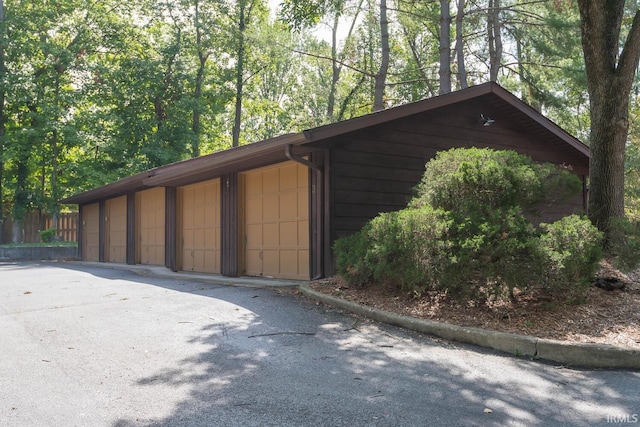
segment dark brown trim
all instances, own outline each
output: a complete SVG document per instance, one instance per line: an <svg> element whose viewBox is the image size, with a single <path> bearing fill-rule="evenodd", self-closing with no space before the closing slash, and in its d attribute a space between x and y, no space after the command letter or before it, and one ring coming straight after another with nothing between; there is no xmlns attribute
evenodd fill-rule
<svg viewBox="0 0 640 427"><path fill-rule="evenodd" d="M285 154L288 159L301 164L313 170L321 173L322 169L317 165L301 156L297 155L293 153L293 146L294 145L290 144L285 147Z"/></svg>
<svg viewBox="0 0 640 427"><path fill-rule="evenodd" d="M80 260L84 260L86 256L85 251L86 249L84 243L84 216L83 212L86 205L80 205L78 211L78 218L77 235L78 253L78 257Z"/></svg>
<svg viewBox="0 0 640 427"><path fill-rule="evenodd" d="M331 158L332 154L331 150L327 150L324 154L323 193L323 201L322 205L323 217L323 250L324 272L324 277L328 277L334 275L333 252L332 247L333 241L332 237L333 233L332 226L333 211L332 188L331 189L332 182L331 174L332 174L331 166L332 160Z"/></svg>
<svg viewBox="0 0 640 427"><path fill-rule="evenodd" d="M221 219L221 274L225 276L236 277L239 275L239 236L238 185L238 173L230 173L222 176L220 180L221 190L220 211Z"/></svg>
<svg viewBox="0 0 640 427"><path fill-rule="evenodd" d="M105 200L100 200L99 203L99 243L98 241L99 247L99 262L105 262L105 248L106 244L105 233L105 216L106 212L105 207Z"/></svg>
<svg viewBox="0 0 640 427"><path fill-rule="evenodd" d="M135 257L136 251L136 192L131 192L126 195L127 199L127 220L126 218L127 224L126 239L127 243L126 254L126 263L130 265L135 265L136 261Z"/></svg>
<svg viewBox="0 0 640 427"><path fill-rule="evenodd" d="M165 187L165 266L174 272L177 271L177 221L176 217L177 207L177 189L174 187Z"/></svg>
<svg viewBox="0 0 640 427"><path fill-rule="evenodd" d="M284 135L279 137L242 146L185 161L179 163L180 167L167 171L160 169L155 170L150 176L142 181L146 185L153 186L182 184L188 177L204 173L213 174L216 168L228 168L237 165L236 169L247 168L254 167L268 155L277 154L285 161L283 148L289 145L299 145L307 141L302 133Z"/></svg>
<svg viewBox="0 0 640 427"><path fill-rule="evenodd" d="M311 157L311 161L314 167L309 169L309 183L310 181L309 198L310 232L310 277L313 279L324 277L325 273L324 264L324 257L325 257L323 240L324 212L323 208L324 194L324 178L323 174L324 156L324 152L314 152Z"/></svg>

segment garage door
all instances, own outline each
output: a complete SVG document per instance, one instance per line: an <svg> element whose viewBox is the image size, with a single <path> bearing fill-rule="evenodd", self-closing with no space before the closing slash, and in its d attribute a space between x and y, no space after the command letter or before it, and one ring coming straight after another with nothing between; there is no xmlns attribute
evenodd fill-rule
<svg viewBox="0 0 640 427"><path fill-rule="evenodd" d="M125 195L114 199L107 200L105 204L105 221L106 255L106 262L122 263L126 263L126 252L127 212L127 199Z"/></svg>
<svg viewBox="0 0 640 427"><path fill-rule="evenodd" d="M282 278L309 279L309 226L308 203L308 168L294 162L286 162L250 171L241 175L241 183L244 193L243 199L244 203L244 260L245 274L250 275Z"/></svg>
<svg viewBox="0 0 640 427"><path fill-rule="evenodd" d="M138 241L137 261L142 264L159 265L165 265L165 188L156 188L137 193L136 202Z"/></svg>
<svg viewBox="0 0 640 427"><path fill-rule="evenodd" d="M182 246L180 251L179 265L181 270L214 273L220 273L220 180L216 179L179 188L178 197L180 220L179 230L181 234L179 240Z"/></svg>
<svg viewBox="0 0 640 427"><path fill-rule="evenodd" d="M88 205L82 207L82 221L83 250L82 259L88 261L99 261L99 203Z"/></svg>

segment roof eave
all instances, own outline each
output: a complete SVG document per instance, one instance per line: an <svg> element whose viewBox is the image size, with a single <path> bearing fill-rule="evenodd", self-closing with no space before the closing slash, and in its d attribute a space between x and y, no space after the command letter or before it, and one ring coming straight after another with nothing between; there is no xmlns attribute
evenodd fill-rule
<svg viewBox="0 0 640 427"><path fill-rule="evenodd" d="M290 145L300 145L308 141L303 133L294 133L285 135L268 140L238 147L201 157L180 162L178 167L166 172L160 169L155 171L143 180L144 184L151 187L156 186L171 185L172 182L177 182L202 173L207 171L211 171L222 166L229 166L230 164L246 162L251 159L259 158L267 154L282 151L283 157L285 156L285 148Z"/></svg>
<svg viewBox="0 0 640 427"><path fill-rule="evenodd" d="M493 84L491 88L493 93L512 106L528 116L532 120L565 142L585 156L590 157L590 150L588 146L578 139L567 132L545 116L526 103L520 100L514 95L497 84Z"/></svg>
<svg viewBox="0 0 640 427"><path fill-rule="evenodd" d="M360 130L373 125L381 124L406 117L415 114L421 113L477 97L491 92L495 83L489 82L467 88L461 91L456 91L384 110L336 123L322 126L312 129L304 131L308 141L313 142L341 135L346 133Z"/></svg>

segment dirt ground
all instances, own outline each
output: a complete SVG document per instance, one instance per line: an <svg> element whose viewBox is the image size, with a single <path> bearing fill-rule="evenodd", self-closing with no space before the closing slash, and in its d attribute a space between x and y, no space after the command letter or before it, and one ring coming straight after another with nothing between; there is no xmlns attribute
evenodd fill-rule
<svg viewBox="0 0 640 427"><path fill-rule="evenodd" d="M451 300L441 293L429 293L419 296L395 294L381 287L371 287L363 288L346 285L337 277L315 282L310 285L315 290L355 302L394 313L463 326L470 326L545 338L584 343L596 343L640 349L640 269L626 275L616 270L604 260L596 279L616 278L624 289L604 290L594 285L589 288L583 304L550 304L548 299L531 294L518 294L514 302L503 302L479 306L466 306Z"/></svg>

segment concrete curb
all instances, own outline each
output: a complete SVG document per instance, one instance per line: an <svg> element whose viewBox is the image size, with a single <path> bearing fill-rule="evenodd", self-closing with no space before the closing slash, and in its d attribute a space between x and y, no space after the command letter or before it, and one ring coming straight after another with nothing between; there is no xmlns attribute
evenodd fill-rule
<svg viewBox="0 0 640 427"><path fill-rule="evenodd" d="M297 288L303 283L299 280L276 279L265 277L228 277L217 274L182 272L174 272L162 266L142 265L138 264L132 265L117 263L96 262L90 261L65 261L65 264L83 266L123 270L129 271L143 277L150 277L180 280L186 280L219 285L258 288Z"/></svg>
<svg viewBox="0 0 640 427"><path fill-rule="evenodd" d="M544 339L471 327L464 327L404 316L395 314L331 296L311 289L308 283L302 283L300 287L301 294L327 304L382 322L402 327L453 341L471 344L504 352L516 356L522 356L538 359L542 359L567 365L589 368L620 369L640 370L640 351L632 349L612 346L608 345L571 343L556 340Z"/></svg>

